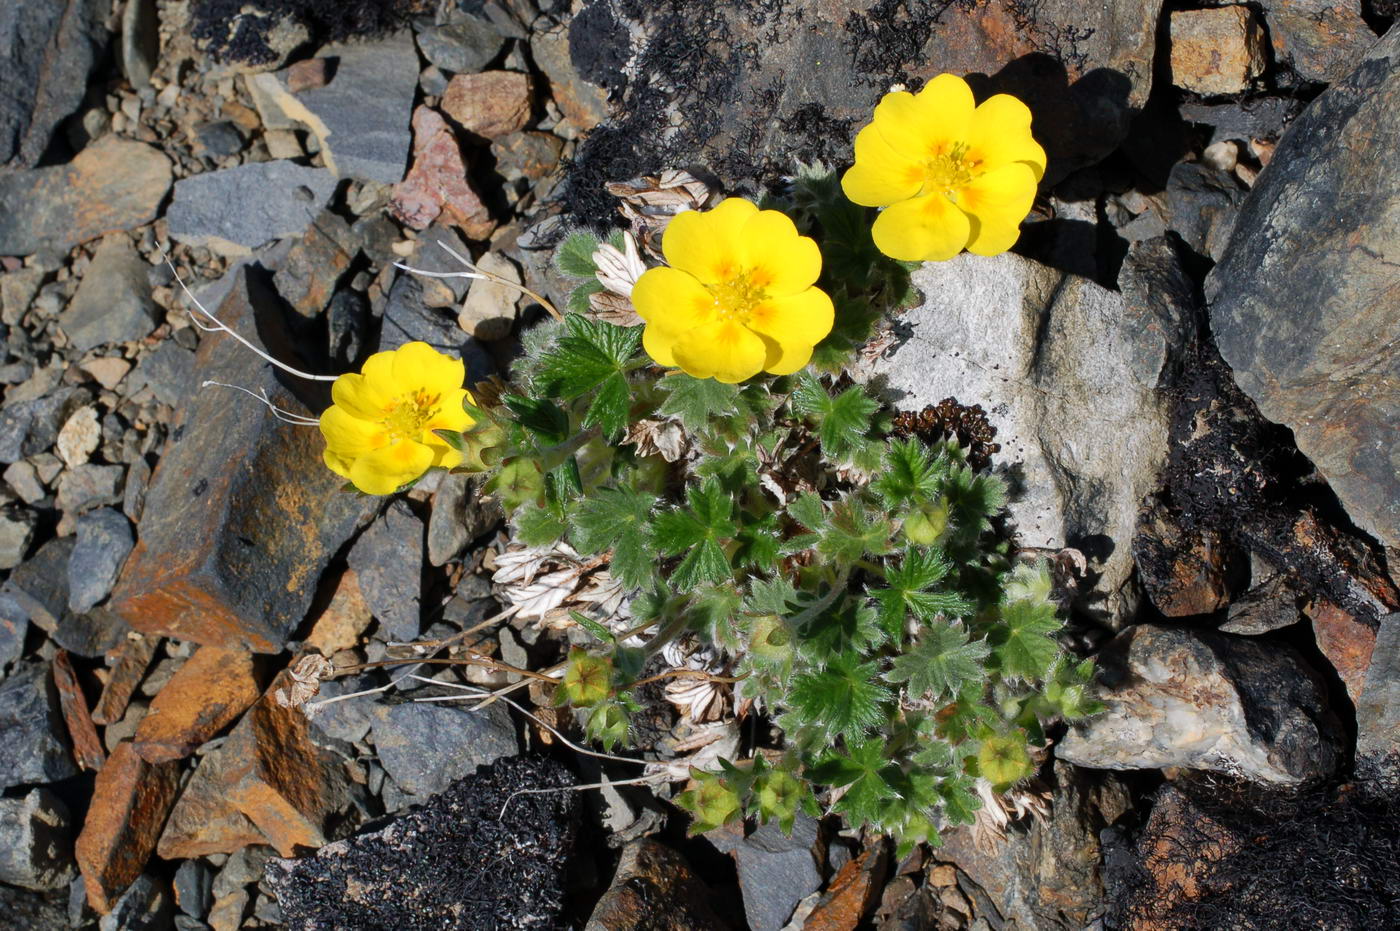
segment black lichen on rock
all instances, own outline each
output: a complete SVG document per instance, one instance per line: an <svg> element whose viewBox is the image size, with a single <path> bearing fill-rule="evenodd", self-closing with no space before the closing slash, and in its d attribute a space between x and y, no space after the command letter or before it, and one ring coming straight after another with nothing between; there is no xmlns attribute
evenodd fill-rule
<svg viewBox="0 0 1400 931"><path fill-rule="evenodd" d="M392 928L396 931L484 931L488 929L553 929L566 927L563 917L565 870L578 830L579 806L574 777L562 765L542 758L510 757L478 770L377 831L337 841L302 859L269 859L265 876L277 897L287 926L295 931L367 931Z"/></svg>
<svg viewBox="0 0 1400 931"><path fill-rule="evenodd" d="M196 0L192 13L191 32L196 39L206 43L206 50L218 60L262 64L276 60L280 55L269 42L274 30L288 23L304 27L313 40L327 42L382 33L403 24L409 14L422 5L418 0Z"/></svg>

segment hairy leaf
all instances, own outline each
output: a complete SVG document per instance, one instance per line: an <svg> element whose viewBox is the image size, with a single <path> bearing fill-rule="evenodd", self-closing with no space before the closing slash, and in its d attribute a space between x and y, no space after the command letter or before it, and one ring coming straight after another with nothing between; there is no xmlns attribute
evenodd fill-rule
<svg viewBox="0 0 1400 931"><path fill-rule="evenodd" d="M597 237L585 231L578 231L569 235L558 247L555 254L555 263L560 271L569 276L577 278L589 278L595 276L597 269L591 255L600 247Z"/></svg>
<svg viewBox="0 0 1400 931"><path fill-rule="evenodd" d="M946 624L936 624L925 630L917 644L906 653L895 658L887 677L890 681L907 683L909 695L916 699L928 695L936 699L956 694L965 684L985 680L987 673L984 661L991 650L984 640L969 641L967 632Z"/></svg>
<svg viewBox="0 0 1400 931"><path fill-rule="evenodd" d="M672 374L660 381L661 388L669 390L669 394L659 410L661 414L678 418L687 430L692 433L702 430L716 418L736 413L740 391L739 386L721 383L713 379L699 379L683 374Z"/></svg>
<svg viewBox="0 0 1400 931"><path fill-rule="evenodd" d="M789 697L795 718L828 741L842 736L848 739L858 738L876 728L884 721L886 714L883 704L891 698L891 691L878 681L878 666L873 662L862 663L849 655L842 655L832 659L824 669L795 675Z"/></svg>
<svg viewBox="0 0 1400 931"><path fill-rule="evenodd" d="M645 585L652 578L654 559L648 518L656 501L654 495L631 488L619 487L599 489L581 501L574 509L572 516L573 542L581 552L593 554L612 547L613 553L610 572L629 587Z"/></svg>

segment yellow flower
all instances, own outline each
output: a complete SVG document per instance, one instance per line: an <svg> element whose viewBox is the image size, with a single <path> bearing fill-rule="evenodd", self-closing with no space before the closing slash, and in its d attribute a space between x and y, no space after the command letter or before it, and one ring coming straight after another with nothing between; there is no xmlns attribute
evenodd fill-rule
<svg viewBox="0 0 1400 931"><path fill-rule="evenodd" d="M821 254L814 240L800 235L791 220L779 211L761 210L743 198L728 198L708 212L687 211L673 218L663 236L662 249L669 266L649 269L635 282L631 301L646 324L642 342L649 355L662 366L677 366L693 377L737 383L764 371L777 375L794 373L808 363L814 346L831 331L834 315L831 299L814 285L821 271Z"/></svg>
<svg viewBox="0 0 1400 931"><path fill-rule="evenodd" d="M886 94L875 108L873 122L859 132L854 143L855 165L842 177L842 189L855 204L884 207L871 229L875 245L889 257L908 261L942 261L953 257L965 248L980 255L997 255L1009 249L1019 236L1019 225L1029 212L1046 162L1045 152L1031 136L1031 113L1023 102L1007 94L996 94L977 106L967 82L952 74L940 74L916 95L901 91Z"/></svg>
<svg viewBox="0 0 1400 931"><path fill-rule="evenodd" d="M439 429L463 432L475 422L462 406L472 398L462 386L465 376L464 364L420 342L410 342L394 350L375 353L364 363L362 374L348 373L337 378L332 387L333 405L320 416L320 429L327 442L323 460L332 471L350 480L357 489L369 494L389 494L435 466L450 468L462 462L462 455L431 431Z"/></svg>

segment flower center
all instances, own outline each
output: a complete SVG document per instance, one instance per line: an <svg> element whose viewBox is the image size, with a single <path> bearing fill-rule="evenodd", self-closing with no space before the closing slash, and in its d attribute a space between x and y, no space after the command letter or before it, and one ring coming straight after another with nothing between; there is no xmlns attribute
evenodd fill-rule
<svg viewBox="0 0 1400 931"><path fill-rule="evenodd" d="M382 422L394 440L420 439L426 424L437 414L442 395L419 390L413 393L399 396L386 408Z"/></svg>
<svg viewBox="0 0 1400 931"><path fill-rule="evenodd" d="M924 163L925 178L921 193L941 193L956 201L959 190L973 180L974 163L966 157L969 147L967 143L957 143L950 150L934 156Z"/></svg>
<svg viewBox="0 0 1400 931"><path fill-rule="evenodd" d="M734 321L742 324L747 322L750 314L757 305L767 297L766 289L753 282L753 271L741 271L726 281L705 286L712 296L714 308L720 321Z"/></svg>

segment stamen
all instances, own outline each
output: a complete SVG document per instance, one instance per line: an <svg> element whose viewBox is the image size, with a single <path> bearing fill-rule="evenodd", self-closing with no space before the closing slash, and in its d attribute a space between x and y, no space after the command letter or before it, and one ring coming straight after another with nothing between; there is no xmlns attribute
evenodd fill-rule
<svg viewBox="0 0 1400 931"><path fill-rule="evenodd" d="M721 320L735 320L740 323L745 323L753 309L767 297L767 290L754 283L752 272L743 271L723 282L706 286L713 297L713 305Z"/></svg>

